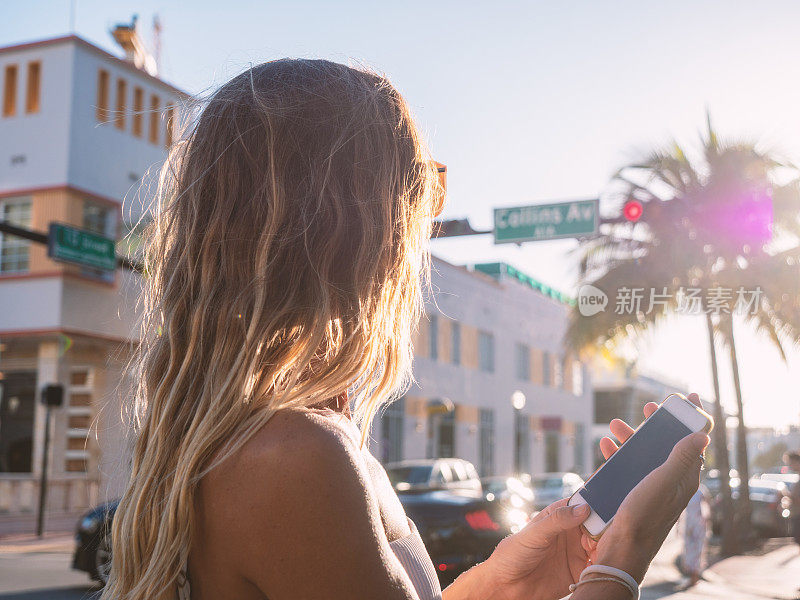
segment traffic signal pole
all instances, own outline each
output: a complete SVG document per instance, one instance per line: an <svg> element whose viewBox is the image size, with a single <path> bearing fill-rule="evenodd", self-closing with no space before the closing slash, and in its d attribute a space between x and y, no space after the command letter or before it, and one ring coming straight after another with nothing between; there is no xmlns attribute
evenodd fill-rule
<svg viewBox="0 0 800 600"><path fill-rule="evenodd" d="M46 233L19 227L5 221L0 220L0 233L15 236L36 243L44 245L48 245L49 241L49 237ZM116 258L117 266L135 272L142 273L144 269L142 264L137 261L133 261L126 257L117 255Z"/></svg>
<svg viewBox="0 0 800 600"><path fill-rule="evenodd" d="M44 437L42 453L39 493L39 500L37 509L36 532L37 537L42 537L44 532L44 523L46 508L47 491L49 460L50 438L51 419L52 407L48 404L46 407L44 429Z"/></svg>

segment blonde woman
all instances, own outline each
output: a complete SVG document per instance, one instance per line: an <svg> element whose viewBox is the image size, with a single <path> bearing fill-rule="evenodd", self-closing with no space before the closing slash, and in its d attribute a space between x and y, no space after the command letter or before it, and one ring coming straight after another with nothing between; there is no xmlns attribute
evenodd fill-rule
<svg viewBox="0 0 800 600"><path fill-rule="evenodd" d="M429 600L558 598L566 595L590 559L625 571L639 581L670 526L697 487L699 463L706 436L685 438L666 464L631 493L615 522L597 545L582 536L579 526L587 514L559 502L542 512L523 531L503 541L493 555L441 592L430 560L381 467L364 446L364 436L377 409L407 382L412 358L411 335L420 315L432 220L443 208L436 172L400 94L381 76L322 60L281 60L259 65L234 78L213 95L184 144L175 150L167 169L147 256L145 319L140 366L141 382L134 413L137 429L129 484L114 520L113 565L104 600L331 599ZM612 578L599 578L575 590L574 598L629 598L628 588ZM620 421L615 434L623 440L630 432ZM603 450L609 455L615 444L606 439Z"/></svg>

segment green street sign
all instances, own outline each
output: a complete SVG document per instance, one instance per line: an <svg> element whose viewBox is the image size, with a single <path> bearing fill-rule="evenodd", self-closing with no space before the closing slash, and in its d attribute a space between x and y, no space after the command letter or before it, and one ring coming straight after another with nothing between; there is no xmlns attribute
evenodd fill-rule
<svg viewBox="0 0 800 600"><path fill-rule="evenodd" d="M537 241L571 237L580 237L595 234L598 229L599 212L597 199L507 208L498 208L494 210L494 235L495 243L517 243L527 241Z"/></svg>
<svg viewBox="0 0 800 600"><path fill-rule="evenodd" d="M48 255L52 259L88 267L112 271L116 269L116 244L114 240L89 231L58 223L51 223L49 228L48 245Z"/></svg>

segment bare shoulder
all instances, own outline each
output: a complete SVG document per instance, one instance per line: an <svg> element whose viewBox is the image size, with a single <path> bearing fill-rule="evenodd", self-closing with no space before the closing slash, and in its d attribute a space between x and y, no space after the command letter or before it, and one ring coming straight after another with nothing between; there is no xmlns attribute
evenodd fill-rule
<svg viewBox="0 0 800 600"><path fill-rule="evenodd" d="M331 411L300 409L286 409L276 413L270 420L243 448L242 457L258 460L277 458L289 460L297 457L298 453L305 454L328 451L338 447L340 452L347 452L358 449L358 430L347 418Z"/></svg>
<svg viewBox="0 0 800 600"><path fill-rule="evenodd" d="M277 414L237 452L211 472L201 483L202 510L207 546L219 548L225 563L269 598L342 598L365 597L408 598L406 577L393 557L381 520L380 507L371 482L369 468L359 445L357 430L348 419L320 412L288 409ZM355 580L363 589L363 594L351 595Z"/></svg>
<svg viewBox="0 0 800 600"><path fill-rule="evenodd" d="M285 495L293 485L300 484L310 493L316 486L324 486L326 480L341 476L343 471L359 472L363 467L363 458L358 444L357 431L348 419L327 411L299 410L287 409L274 414L270 421L208 477L209 488L220 482L218 493L236 496L229 499L235 503L246 501L252 494L262 506L274 502L289 502ZM292 498L290 503L296 503L297 498Z"/></svg>

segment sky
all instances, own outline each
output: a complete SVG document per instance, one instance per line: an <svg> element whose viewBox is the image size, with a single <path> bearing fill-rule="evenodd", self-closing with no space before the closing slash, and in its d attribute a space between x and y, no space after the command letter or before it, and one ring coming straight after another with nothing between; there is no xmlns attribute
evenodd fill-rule
<svg viewBox="0 0 800 600"><path fill-rule="evenodd" d="M475 228L490 229L493 208L561 200L602 197L615 170L674 138L687 146L697 143L708 109L722 138L754 140L800 162L800 35L800 2L773 0L769 2L689 1L454 2L361 2L157 0L1 0L0 45L70 33L72 4L75 33L115 53L108 30L138 12L145 39L150 37L153 15L158 13L163 27L161 76L192 94L205 94L253 64L280 57L316 57L367 65L388 75L409 102L437 160L448 165L448 203L444 218L468 217ZM779 426L800 422L800 351L793 349L785 365L769 344L740 323L736 333L748 423ZM457 264L505 260L538 279L573 296L577 287L573 240L494 246L490 236L433 241L433 253ZM699 318L683 317L670 320L638 347L640 370L680 382L707 397L713 396L704 321ZM722 404L734 409L731 371L726 360L720 360Z"/></svg>

